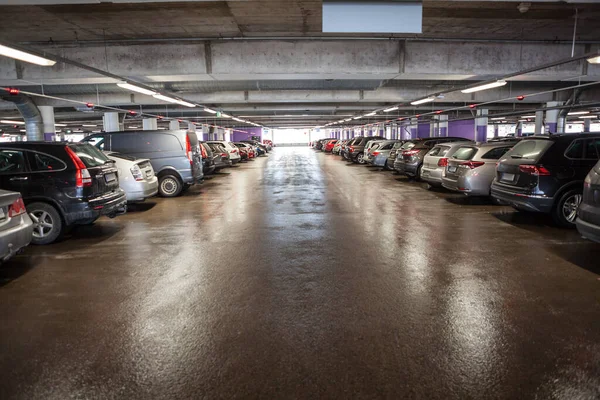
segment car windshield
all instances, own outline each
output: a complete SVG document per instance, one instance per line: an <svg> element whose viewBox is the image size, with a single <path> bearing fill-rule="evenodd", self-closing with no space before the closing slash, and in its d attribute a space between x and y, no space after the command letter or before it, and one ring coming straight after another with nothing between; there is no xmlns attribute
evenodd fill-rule
<svg viewBox="0 0 600 400"><path fill-rule="evenodd" d="M90 168L104 165L108 161L110 161L108 157L103 153L95 147L91 145L82 143L74 144L68 146L79 157L86 167Z"/></svg>
<svg viewBox="0 0 600 400"><path fill-rule="evenodd" d="M546 150L552 146L553 142L549 140L523 140L515 145L513 149L506 153L503 158L522 159L526 159L536 161L540 159L542 155Z"/></svg>

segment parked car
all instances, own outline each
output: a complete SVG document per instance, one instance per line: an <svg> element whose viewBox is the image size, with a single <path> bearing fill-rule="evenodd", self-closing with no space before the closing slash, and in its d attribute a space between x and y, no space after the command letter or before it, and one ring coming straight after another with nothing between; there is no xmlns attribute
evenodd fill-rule
<svg viewBox="0 0 600 400"><path fill-rule="evenodd" d="M334 146L332 150L332 154L334 154L339 155L342 147L347 141L348 140L339 140Z"/></svg>
<svg viewBox="0 0 600 400"><path fill-rule="evenodd" d="M594 241L600 243L600 162L593 168L584 180L583 199L578 211L578 217L576 221L577 228L582 236ZM597 151L600 151L600 147L597 147Z"/></svg>
<svg viewBox="0 0 600 400"><path fill-rule="evenodd" d="M323 148L323 151L327 153L331 153L332 152L335 145L336 145L338 141L337 139L333 139L326 142Z"/></svg>
<svg viewBox="0 0 600 400"><path fill-rule="evenodd" d="M380 136L373 136L371 137L356 137L350 144L347 148L346 153L346 158L354 163L365 164L364 155L364 151L365 147L370 141L377 140L383 140L384 138Z"/></svg>
<svg viewBox="0 0 600 400"><path fill-rule="evenodd" d="M149 159L137 159L134 157L114 152L104 152L109 159L114 161L118 170L119 182L119 186L125 191L128 203L137 202L142 202L147 198L154 196L158 193L158 179L155 174Z"/></svg>
<svg viewBox="0 0 600 400"><path fill-rule="evenodd" d="M237 163L241 161L241 157L239 153L239 149L232 142L222 141L211 141L207 143L215 143L219 144L223 147L225 148L229 155L229 158L232 164L232 165Z"/></svg>
<svg viewBox="0 0 600 400"><path fill-rule="evenodd" d="M470 140L459 137L438 137L436 138L414 139L404 143L397 153L395 162L394 163L394 169L399 173L410 177L414 177L420 179L424 156L437 144L459 141L471 142Z"/></svg>
<svg viewBox="0 0 600 400"><path fill-rule="evenodd" d="M442 177L445 169L448 164L448 159L462 146L466 143L462 141L460 142L449 142L435 145L424 157L420 178L424 181L435 187L442 187Z"/></svg>
<svg viewBox="0 0 600 400"><path fill-rule="evenodd" d="M149 159L158 178L159 184L159 194L164 197L177 197L184 190L190 186L201 182L203 178L202 157L198 139L196 133L183 130L146 131L114 132L96 134L86 137L82 142L93 144L100 150L116 152L129 155L138 158Z"/></svg>
<svg viewBox="0 0 600 400"><path fill-rule="evenodd" d="M241 147L234 143L233 145L237 148L239 153L241 162L248 161L249 159L248 151L246 147Z"/></svg>
<svg viewBox="0 0 600 400"><path fill-rule="evenodd" d="M389 154L387 162L387 169L392 170L394 170L394 164L397 156L397 152L399 151L406 141L404 140L400 140L395 143L392 148Z"/></svg>
<svg viewBox="0 0 600 400"><path fill-rule="evenodd" d="M264 139L262 144L266 146L268 151L271 151L274 146L273 142L270 140Z"/></svg>
<svg viewBox="0 0 600 400"><path fill-rule="evenodd" d="M233 143L239 148L241 149L245 149L245 150L247 153L249 161L250 159L254 159L256 156L254 149L254 147L246 143L238 142Z"/></svg>
<svg viewBox="0 0 600 400"><path fill-rule="evenodd" d="M382 167L388 170L388 161L389 155L392 150L394 146L399 141L395 140L388 140L380 143L377 149L373 150L371 153L371 164L375 166Z"/></svg>
<svg viewBox="0 0 600 400"><path fill-rule="evenodd" d="M203 167L204 175L209 175L214 173L216 167L213 153L212 149L207 142L199 142L199 147L201 155Z"/></svg>
<svg viewBox="0 0 600 400"><path fill-rule="evenodd" d="M583 196L584 180L600 157L600 133L588 133L584 134L560 134L548 136L535 136L524 138L500 159L491 189L492 195L495 199L505 202L520 210L550 213L558 225L565 227L575 227L577 212Z"/></svg>
<svg viewBox="0 0 600 400"><path fill-rule="evenodd" d="M513 147L516 142L493 142L491 143L465 145L461 146L446 158L446 166L443 173L442 182L443 187L449 190L461 192L470 196L490 196L490 191L492 182L496 174L496 165L498 160Z"/></svg>
<svg viewBox="0 0 600 400"><path fill-rule="evenodd" d="M81 224L90 224L103 215L114 217L126 212L126 194L119 186L118 171L114 163L95 147L84 143L38 142L14 142L0 144L0 189L20 192L34 225L32 243L37 244L48 244L54 242L70 226Z"/></svg>
<svg viewBox="0 0 600 400"><path fill-rule="evenodd" d="M364 149L364 154L363 159L365 164L369 164L370 165L372 161L372 151L373 151L379 148L380 144L384 142L386 140L373 140L368 142Z"/></svg>
<svg viewBox="0 0 600 400"><path fill-rule="evenodd" d="M323 148L325 144L326 141L331 140L327 138L328 139L320 139L314 142L314 146L315 150L323 150Z"/></svg>
<svg viewBox="0 0 600 400"><path fill-rule="evenodd" d="M255 151L257 154L257 156L264 155L268 153L268 149L263 145L257 141L251 140L247 140L249 141L242 141L243 143L247 143L255 147Z"/></svg>
<svg viewBox="0 0 600 400"><path fill-rule="evenodd" d="M215 171L218 171L222 169L230 167L232 164L228 154L227 149L220 144L219 143L209 142L208 145L211 149L213 154L213 158L215 167Z"/></svg>
<svg viewBox="0 0 600 400"><path fill-rule="evenodd" d="M0 190L0 261L4 262L20 252L29 245L32 239L33 229L33 222L28 214L24 203L20 193L12 191Z"/></svg>

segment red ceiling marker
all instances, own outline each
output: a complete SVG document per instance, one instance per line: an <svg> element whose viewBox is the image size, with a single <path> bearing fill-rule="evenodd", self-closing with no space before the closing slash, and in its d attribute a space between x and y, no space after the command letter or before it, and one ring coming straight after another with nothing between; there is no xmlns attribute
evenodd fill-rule
<svg viewBox="0 0 600 400"><path fill-rule="evenodd" d="M92 103L88 103L90 102L86 103L86 107L90 108L94 108L94 104Z"/></svg>
<svg viewBox="0 0 600 400"><path fill-rule="evenodd" d="M18 95L20 91L18 90L20 89L13 88L9 88L8 91L10 95Z"/></svg>
<svg viewBox="0 0 600 400"><path fill-rule="evenodd" d="M418 114L414 117L418 118L422 115Z"/></svg>
<svg viewBox="0 0 600 400"><path fill-rule="evenodd" d="M435 114L440 114L444 111L441 110L439 110L435 112L437 113Z"/></svg>
<svg viewBox="0 0 600 400"><path fill-rule="evenodd" d="M474 104L472 104L468 106L472 109L477 107L476 106L475 104Z"/></svg>
<svg viewBox="0 0 600 400"><path fill-rule="evenodd" d="M159 120L162 120L164 117L159 115L158 117L157 115L157 119Z"/></svg>
<svg viewBox="0 0 600 400"><path fill-rule="evenodd" d="M519 96L517 96L516 99L520 101L524 100L525 98L525 96L521 95Z"/></svg>
<svg viewBox="0 0 600 400"><path fill-rule="evenodd" d="M134 110L129 110L128 113L133 116L138 114L136 113L138 112L132 111Z"/></svg>
<svg viewBox="0 0 600 400"><path fill-rule="evenodd" d="M179 119L177 121L180 123L183 121Z"/></svg>

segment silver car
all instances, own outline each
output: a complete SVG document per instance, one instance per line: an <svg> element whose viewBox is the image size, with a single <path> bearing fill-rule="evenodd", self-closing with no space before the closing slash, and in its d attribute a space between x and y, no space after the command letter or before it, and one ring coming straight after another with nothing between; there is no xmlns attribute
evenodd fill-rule
<svg viewBox="0 0 600 400"><path fill-rule="evenodd" d="M449 159L442 178L442 184L444 188L454 191L458 191L471 196L489 196L492 182L496 174L496 165L499 159L514 146L517 142L503 142L499 143L491 143L464 145L460 146Z"/></svg>
<svg viewBox="0 0 600 400"><path fill-rule="evenodd" d="M465 145L465 141L461 142L452 142L435 145L424 157L423 166L422 166L420 178L432 186L441 187L442 185L442 176L449 159L459 148Z"/></svg>
<svg viewBox="0 0 600 400"><path fill-rule="evenodd" d="M31 243L33 231L33 224L31 219L27 212L20 193L4 190L0 190L0 261L6 261L25 247Z"/></svg>
<svg viewBox="0 0 600 400"><path fill-rule="evenodd" d="M392 169L388 164L388 159L391 152L394 146L394 144L398 142L397 140L387 140L389 141L384 141L380 143L377 149L371 151L371 164L375 166L382 167L388 169Z"/></svg>
<svg viewBox="0 0 600 400"><path fill-rule="evenodd" d="M378 149L380 145L385 141L382 140L370 140L366 145L364 149L364 154L363 159L365 164L371 164L372 158L373 158L372 153L374 150Z"/></svg>
<svg viewBox="0 0 600 400"><path fill-rule="evenodd" d="M109 159L115 162L118 172L119 186L125 191L128 202L142 202L147 198L154 196L158 193L158 180L149 159L136 159L135 157L115 152L104 152Z"/></svg>

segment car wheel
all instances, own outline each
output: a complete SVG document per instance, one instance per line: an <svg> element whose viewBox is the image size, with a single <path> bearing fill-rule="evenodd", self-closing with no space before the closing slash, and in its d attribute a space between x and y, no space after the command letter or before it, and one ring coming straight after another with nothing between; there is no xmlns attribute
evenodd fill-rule
<svg viewBox="0 0 600 400"><path fill-rule="evenodd" d="M563 194L554 208L552 214L555 221L560 227L571 228L575 227L575 223L577 216L577 212L583 197L581 189L573 189Z"/></svg>
<svg viewBox="0 0 600 400"><path fill-rule="evenodd" d="M183 189L183 185L177 177L172 175L165 175L159 178L159 192L162 197L177 197L181 193Z"/></svg>
<svg viewBox="0 0 600 400"><path fill-rule="evenodd" d="M63 222L56 208L46 203L41 203L32 203L26 206L29 215L33 222L33 228L32 243L38 245L43 245L51 243L58 239L63 230Z"/></svg>
<svg viewBox="0 0 600 400"><path fill-rule="evenodd" d="M422 172L422 165L420 165L417 170L415 176L415 180L421 182L422 180L422 176L421 178Z"/></svg>
<svg viewBox="0 0 600 400"><path fill-rule="evenodd" d="M364 155L363 153L359 153L357 156L356 161L360 164L365 164L366 161L364 159Z"/></svg>

